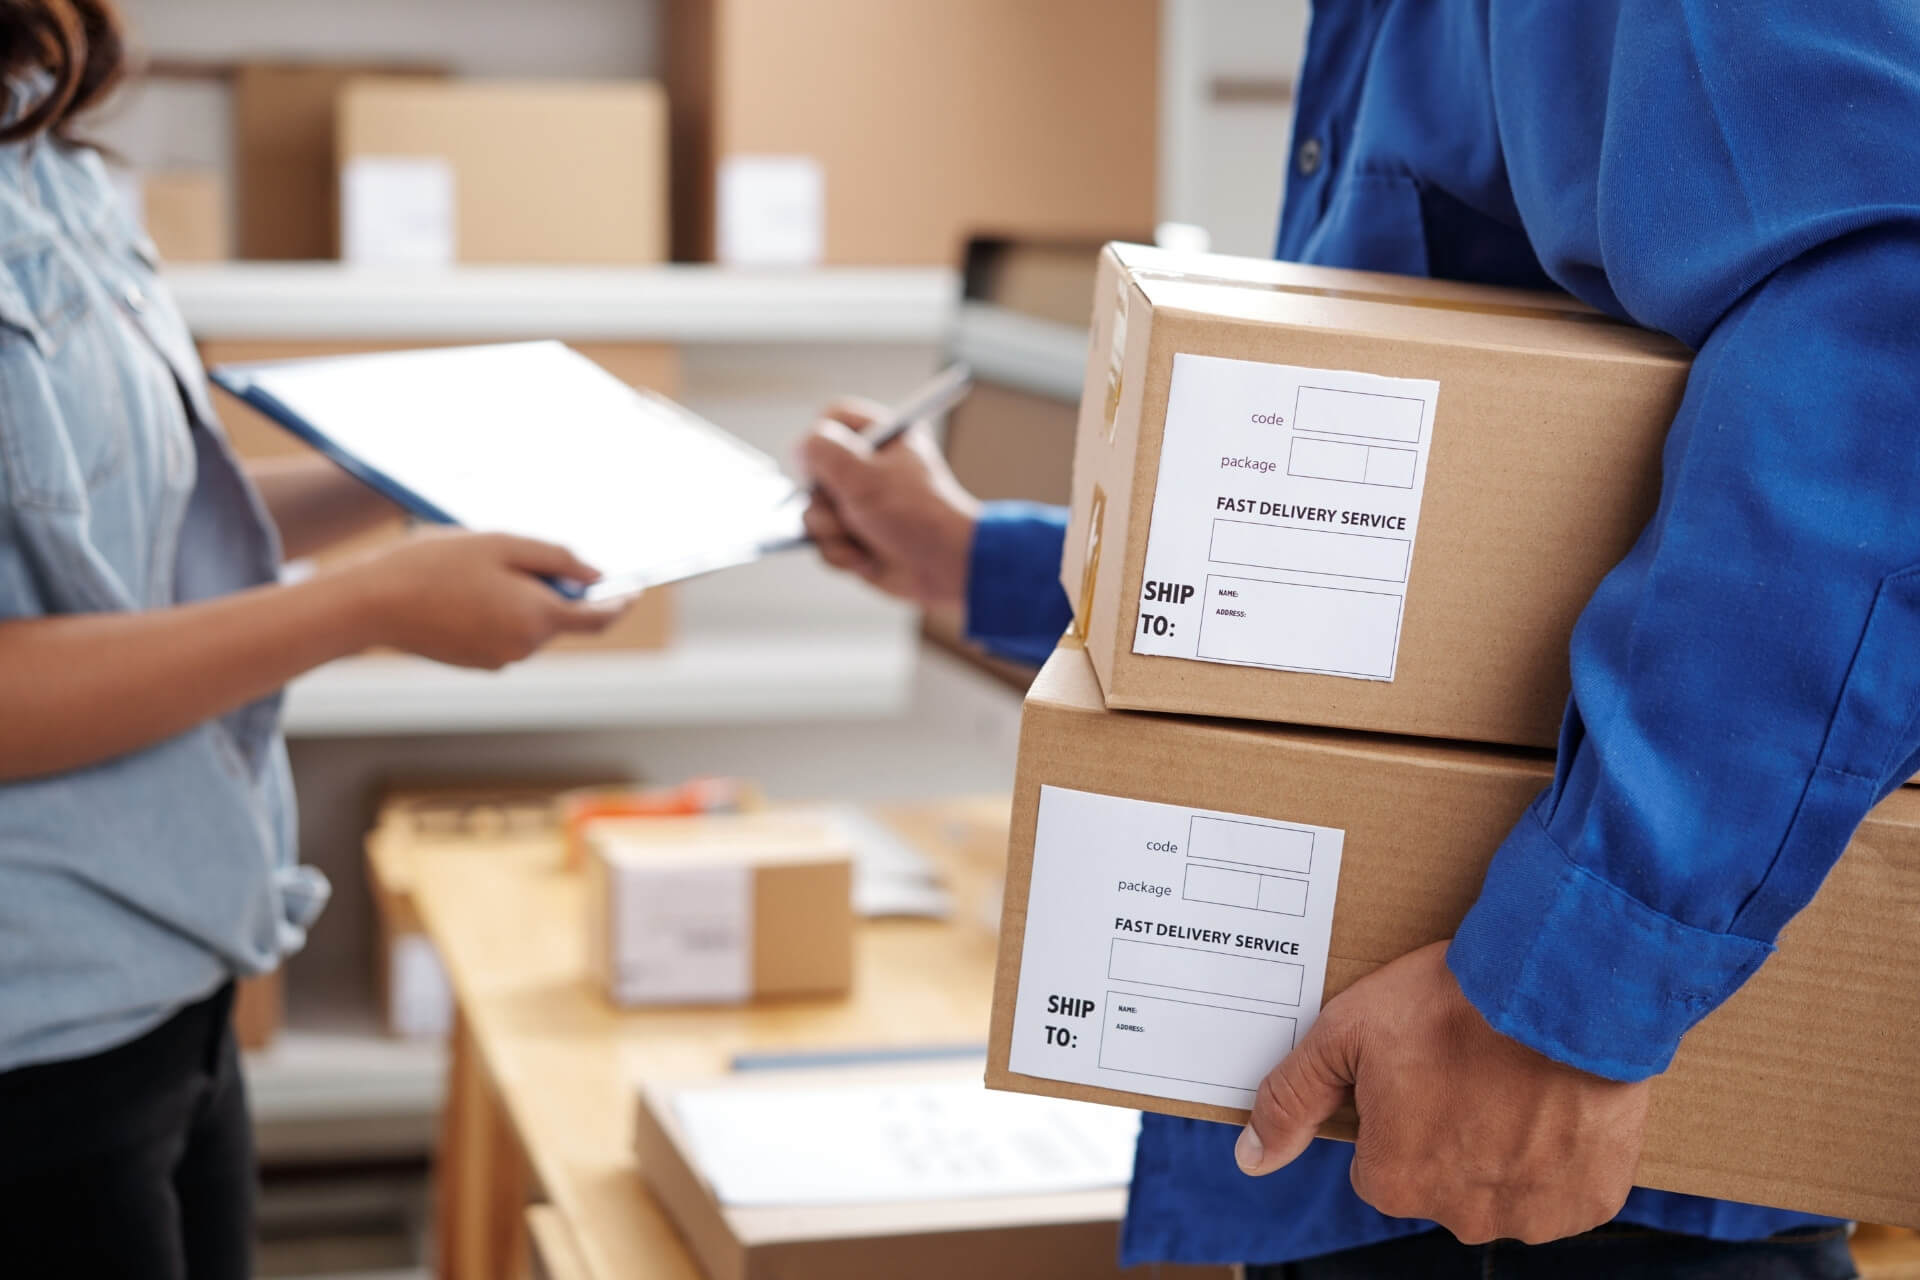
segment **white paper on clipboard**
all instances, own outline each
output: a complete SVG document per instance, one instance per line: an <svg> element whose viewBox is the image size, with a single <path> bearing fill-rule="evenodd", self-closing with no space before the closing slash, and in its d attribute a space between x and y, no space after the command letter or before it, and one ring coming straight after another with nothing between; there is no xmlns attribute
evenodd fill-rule
<svg viewBox="0 0 1920 1280"><path fill-rule="evenodd" d="M224 368L218 379L251 398L263 391L273 407L254 402L365 480L423 514L448 518L464 528L517 534L561 544L604 574L586 598L609 599L749 561L799 543L804 496L771 458L663 396L635 390L561 343L550 341L387 353Z"/></svg>

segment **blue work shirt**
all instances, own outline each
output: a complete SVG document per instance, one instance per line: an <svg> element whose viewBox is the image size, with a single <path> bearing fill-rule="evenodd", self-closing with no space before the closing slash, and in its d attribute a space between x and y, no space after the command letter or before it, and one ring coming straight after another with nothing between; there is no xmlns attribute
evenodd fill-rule
<svg viewBox="0 0 1920 1280"><path fill-rule="evenodd" d="M1682 1035L1756 972L1784 924L1810 899L1867 810L1920 766L1920 129L1920 10L1909 4L1816 0L1752 7L1702 1L1325 0L1316 6L1299 96L1279 256L1330 265L1564 289L1599 309L1682 339L1698 353L1666 446L1657 514L1581 615L1570 650L1572 685L1554 780L1503 844L1447 958L1466 995L1498 1030L1554 1058L1611 1079L1638 1080L1665 1070ZM1351 1147L1318 1142L1294 1167L1257 1181L1236 1172L1229 1127L1147 1116L1122 1250L1128 1260L1285 1262L1429 1227L1382 1216L1358 1201L1347 1181ZM1058 511L996 505L976 535L969 630L1003 652L1036 659L1069 620L1054 577L1063 533ZM1722 1239L1752 1238L1824 1219L1636 1189L1620 1216L1634 1223Z"/></svg>

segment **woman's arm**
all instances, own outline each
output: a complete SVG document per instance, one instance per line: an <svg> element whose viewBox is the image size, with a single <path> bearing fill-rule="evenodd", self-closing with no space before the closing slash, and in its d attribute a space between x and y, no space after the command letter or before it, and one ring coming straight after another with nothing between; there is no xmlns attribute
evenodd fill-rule
<svg viewBox="0 0 1920 1280"><path fill-rule="evenodd" d="M308 556L334 543L364 531L397 514L395 505L320 456L305 456L247 462L245 471L260 493L279 532L287 560Z"/></svg>
<svg viewBox="0 0 1920 1280"><path fill-rule="evenodd" d="M559 547L502 534L419 535L375 556L299 584L264 586L206 602L142 612L82 614L0 621L0 783L85 767L159 742L267 694L313 667L379 643L455 664L494 669L525 657L559 633L602 630L619 612L565 599L535 574L589 582L599 575Z"/></svg>

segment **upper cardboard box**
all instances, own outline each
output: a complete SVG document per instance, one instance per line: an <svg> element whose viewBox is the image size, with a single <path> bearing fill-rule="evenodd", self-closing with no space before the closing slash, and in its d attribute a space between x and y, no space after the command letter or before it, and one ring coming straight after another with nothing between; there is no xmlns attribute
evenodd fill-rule
<svg viewBox="0 0 1920 1280"><path fill-rule="evenodd" d="M1293 1047L1322 1004L1389 960L1451 936L1476 897L1494 849L1551 775L1543 755L1364 735L1106 710L1084 654L1064 646L1036 679L1023 715L989 1059L989 1085L1214 1120L1243 1121L1259 1079ZM1920 1225L1920 964L1910 943L1920 890L1920 792L1903 788L1871 813L1813 901L1781 934L1777 952L1735 995L1688 1034L1671 1069L1656 1081L1638 1185L1866 1220ZM1327 1136L1352 1137L1350 1113Z"/></svg>
<svg viewBox="0 0 1920 1280"><path fill-rule="evenodd" d="M1117 245L1103 254L1076 438L1072 512L1061 576L1109 705L1530 746L1553 745L1568 690L1568 642L1579 612L1604 575L1630 548L1657 501L1661 447L1685 385L1691 354L1674 340L1614 322L1564 296Z"/></svg>

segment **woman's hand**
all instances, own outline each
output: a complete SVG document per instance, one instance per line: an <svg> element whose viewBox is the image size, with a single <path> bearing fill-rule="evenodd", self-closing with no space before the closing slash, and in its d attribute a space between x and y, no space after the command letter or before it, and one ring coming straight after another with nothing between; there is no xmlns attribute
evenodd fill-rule
<svg viewBox="0 0 1920 1280"><path fill-rule="evenodd" d="M954 477L923 425L916 425L902 440L876 452L860 434L883 412L875 406L846 400L831 407L798 448L799 463L816 490L803 522L828 564L859 575L884 592L933 608L958 609L964 605L972 543L981 505Z"/></svg>
<svg viewBox="0 0 1920 1280"><path fill-rule="evenodd" d="M505 534L430 531L418 534L340 569L340 574L357 575L372 641L446 663L495 670L528 657L559 634L601 632L621 615L621 607L568 600L542 577L590 584L601 575L560 546Z"/></svg>

